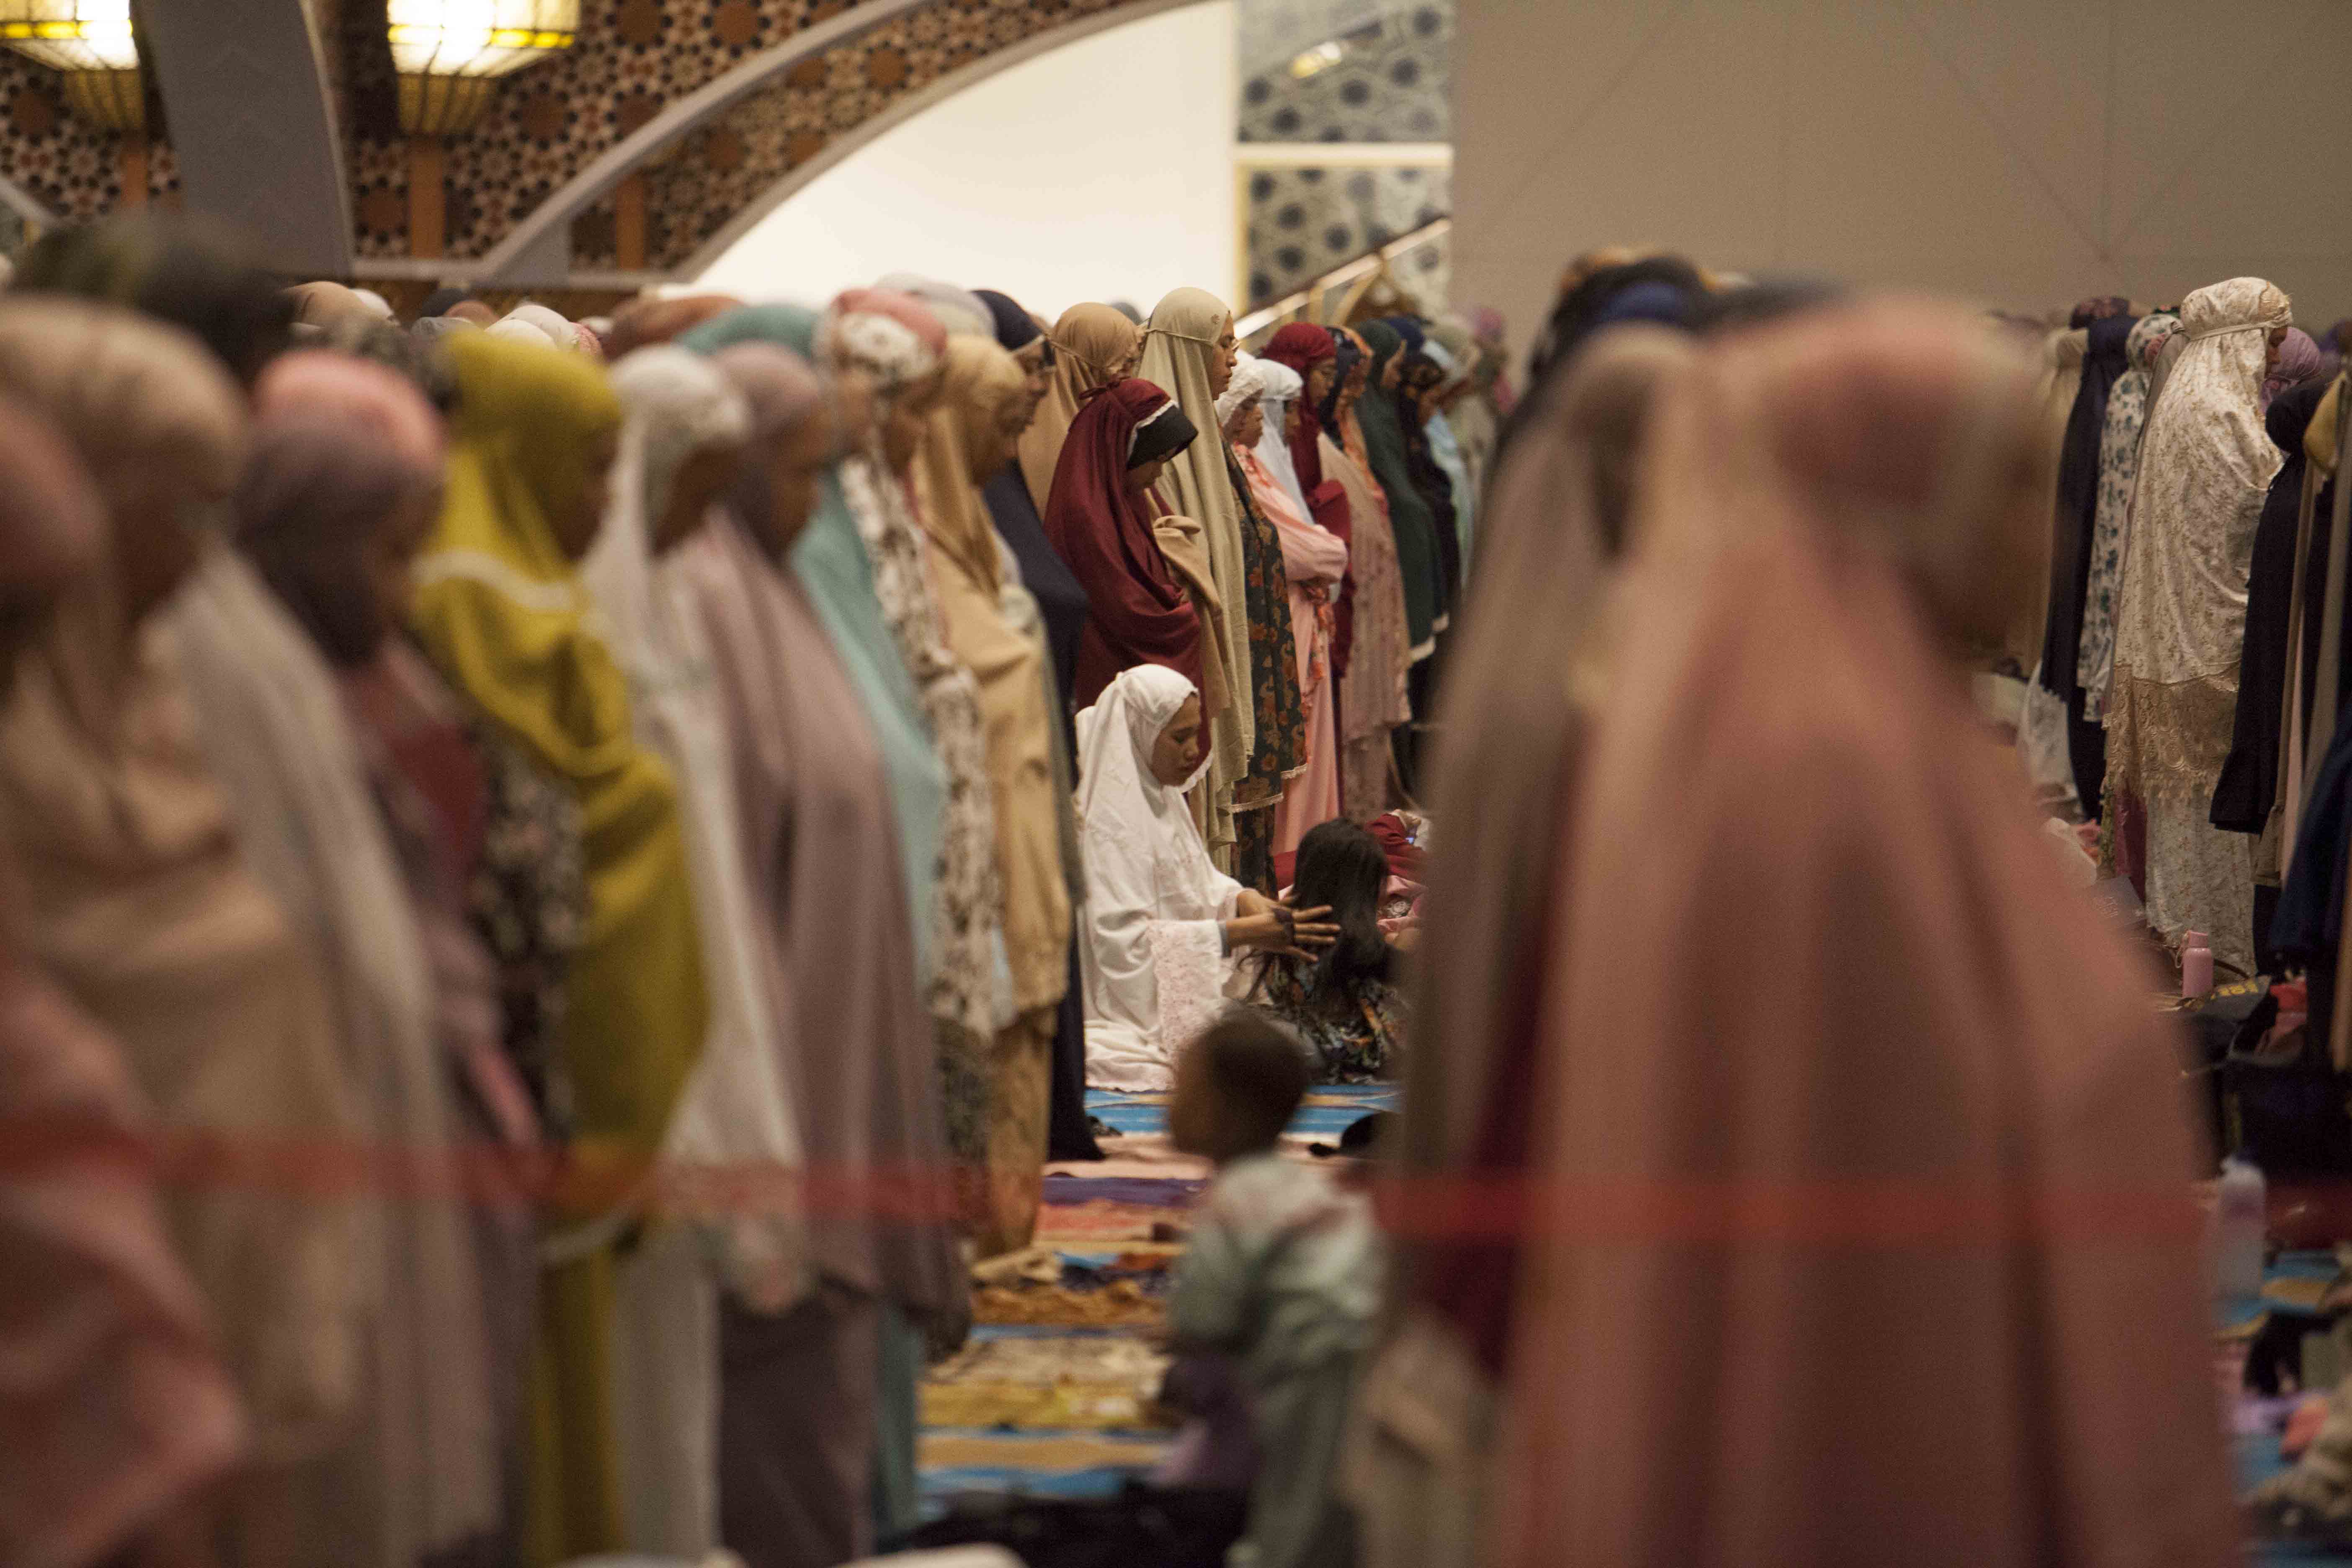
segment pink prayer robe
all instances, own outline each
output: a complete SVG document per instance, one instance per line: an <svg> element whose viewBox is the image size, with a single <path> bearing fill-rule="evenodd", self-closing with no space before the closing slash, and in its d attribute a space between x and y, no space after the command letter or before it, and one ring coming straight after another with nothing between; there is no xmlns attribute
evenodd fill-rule
<svg viewBox="0 0 2352 1568"><path fill-rule="evenodd" d="M1293 854L1307 830L1341 815L1339 754L1331 671L1332 593L1349 569L1349 546L1304 514L1255 450L1233 448L1260 508L1277 528L1286 569L1302 697L1307 719L1307 765L1289 778L1276 809L1273 851L1278 857Z"/></svg>

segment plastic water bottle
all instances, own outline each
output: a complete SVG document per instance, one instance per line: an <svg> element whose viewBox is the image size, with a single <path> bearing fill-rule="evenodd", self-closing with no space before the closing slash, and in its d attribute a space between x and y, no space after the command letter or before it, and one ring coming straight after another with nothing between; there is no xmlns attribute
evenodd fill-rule
<svg viewBox="0 0 2352 1568"><path fill-rule="evenodd" d="M2215 1295L2219 1298L2252 1299L2259 1297L2263 1287L2266 1223L2266 1182L2257 1166L2234 1157L2224 1162L2215 1212Z"/></svg>
<svg viewBox="0 0 2352 1568"><path fill-rule="evenodd" d="M2185 999L2195 1000L2210 993L2214 987L2214 957L2207 933L2189 930L2185 935L2180 957L2181 972L2181 994Z"/></svg>

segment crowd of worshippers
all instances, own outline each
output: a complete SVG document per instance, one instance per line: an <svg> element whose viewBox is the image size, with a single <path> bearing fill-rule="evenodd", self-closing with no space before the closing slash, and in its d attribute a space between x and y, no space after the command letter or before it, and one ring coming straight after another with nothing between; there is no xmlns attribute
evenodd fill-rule
<svg viewBox="0 0 2352 1568"><path fill-rule="evenodd" d="M1230 309L1180 289L1147 319L1076 305L1049 326L1003 295L895 275L814 309L707 297L635 302L609 321L455 296L405 326L379 300L325 283L291 289L218 239L136 218L44 237L0 302L0 1070L15 1142L38 1154L1 1186L0 1559L52 1564L550 1564L625 1549L827 1568L914 1519L915 1381L970 1331L971 1265L1033 1237L1048 1160L1097 1155L1084 1090L1171 1091L1171 1133L1215 1176L1169 1306L1178 1350L1216 1352L1239 1380L1248 1557L1261 1567L2234 1561L2236 1537L2190 1182L2202 1171L2155 973L2054 853L2026 762L2063 752L2101 691L2111 856L2142 857L2149 920L2222 922L2220 837L2179 810L2238 690L2246 537L2279 469L2259 450L2265 380L2299 373L2278 289L2239 279L2126 319L2111 301L2039 354L1981 310L1810 285L1750 284L1670 256L1580 258L1565 279L1515 405L1492 317L1288 324L1244 356ZM1279 1136L1310 1083L1402 1079L1368 1198L1286 1156ZM1975 679L2009 659L2065 701L2057 750L1989 723ZM2095 495L2061 487L2094 363L2110 364Z"/></svg>
<svg viewBox="0 0 2352 1568"><path fill-rule="evenodd" d="M158 217L45 236L0 300L1 856L6 1111L67 1152L0 1198L35 1363L7 1393L0 1561L422 1564L558 1562L624 1547L692 1558L727 1542L757 1567L846 1562L913 1519L916 1378L968 1331L971 1264L1030 1244L1048 1159L1099 1159L1086 1087L1171 1088L1178 1046L1229 1005L1276 1020L1309 1081L1379 1082L1404 1059L1402 955L1412 942L1421 710L1507 395L1497 320L1289 326L1249 358L1223 301L1183 289L1150 314L1080 304L1049 325L1004 295L899 276L814 309L710 297L639 300L593 322L446 292L404 324L380 297L325 281L290 286L229 238Z"/></svg>

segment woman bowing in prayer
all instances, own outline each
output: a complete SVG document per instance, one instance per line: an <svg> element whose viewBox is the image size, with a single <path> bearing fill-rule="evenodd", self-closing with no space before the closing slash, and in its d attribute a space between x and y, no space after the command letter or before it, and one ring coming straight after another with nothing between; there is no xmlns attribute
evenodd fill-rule
<svg viewBox="0 0 2352 1568"><path fill-rule="evenodd" d="M1460 527L1453 482L1434 456L1429 419L1446 378L1446 372L1428 352L1430 342L1419 318L1400 314L1382 322L1402 340L1394 394L1404 445L1407 470L1428 507L1434 523L1440 576L1435 627L1440 632L1446 630L1464 580Z"/></svg>
<svg viewBox="0 0 2352 1568"><path fill-rule="evenodd" d="M235 500L236 544L334 671L360 772L400 870L429 970L436 1047L457 1090L447 1114L452 1140L477 1152L541 1150L550 1129L562 1132L562 1095L549 1096L545 1033L561 1020L546 1005L585 900L579 877L577 808L509 747L468 728L457 700L404 636L413 563L439 511L447 443L440 417L415 386L383 367L340 354L302 350L274 362L257 386L257 440ZM499 1466L501 1550L512 1554L521 1522L524 1398L538 1293L538 1230L520 1169L478 1158L467 1166L467 1226L478 1262L488 1373L465 1399L487 1398ZM419 1367L449 1378L464 1342ZM231 603L230 628L267 623ZM488 846L503 839L514 875L494 863ZM413 1228L430 1217L429 1208L406 1219Z"/></svg>
<svg viewBox="0 0 2352 1568"><path fill-rule="evenodd" d="M0 725L0 827L16 874L7 909L12 938L118 1046L159 1129L236 1149L314 1141L348 1145L362 1138L362 1086L349 1064L322 957L257 872L203 750L179 647L160 615L203 556L196 518L231 494L249 445L244 394L193 338L110 307L31 299L0 306L0 385L46 412L97 484L109 531L100 563L61 594L53 619L24 652ZM200 1444L217 1463L242 1426L245 1464L195 1527L233 1549L300 1561L333 1561L352 1525L309 1485L343 1460L362 1404L360 1356L383 1297L381 1258L367 1247L362 1205L339 1194L281 1195L246 1184L177 1189L164 1200L175 1251L194 1283L239 1408L233 1415L197 1393L189 1420L229 1424Z"/></svg>
<svg viewBox="0 0 2352 1568"><path fill-rule="evenodd" d="M1002 921L1015 1018L996 1035L989 1072L982 1163L965 1204L982 1258L1026 1247L1034 1232L1045 1160L1050 1058L1056 1017L1066 986L1072 905L1063 863L1053 741L1056 727L1042 644L1007 619L1003 551L977 487L1007 465L1027 404L1026 378L1013 356L990 339L958 335L948 342L942 395L922 437L915 484L928 542L930 579L942 614L949 647L977 682L993 813Z"/></svg>
<svg viewBox="0 0 2352 1568"><path fill-rule="evenodd" d="M1446 712L1433 786L1437 816L1454 825L1430 860L1414 1032L1395 1159L1423 1192L1522 1183L1540 1094L1536 998L1543 973L1550 881L1581 773L1589 709L1607 689L1606 624L1599 612L1626 548L1645 441L1665 390L1694 363L1697 350L1684 333L1641 323L1600 331L1539 382L1494 477L1486 559L1475 580L1446 689L1469 695ZM1509 1362L1521 1237L1482 1231L1454 1209L1431 1209L1427 1226L1403 1226L1398 1310L1363 1386L1360 1443L1351 1480L1369 1568L1465 1568L1481 1560L1501 1380ZM1433 1410L1443 1441L1384 1440L1431 1429Z"/></svg>
<svg viewBox="0 0 2352 1568"><path fill-rule="evenodd" d="M809 1292L783 1311L758 1310L731 1293L721 1300L720 1537L757 1564L835 1564L871 1552L881 1347L886 1307L951 1340L968 1311L968 1291L953 1231L932 1028L922 1002L885 759L865 703L790 561L800 531L826 501L842 424L864 410L787 347L748 341L720 351L714 361L750 404L750 458L720 516L677 551L705 626L729 726L740 843L751 878L752 930L776 1009L776 1034L813 1184L807 1215Z"/></svg>
<svg viewBox="0 0 2352 1568"><path fill-rule="evenodd" d="M1067 747L1075 750L1073 696L1079 647L1089 609L1084 589L1047 540L1043 520L1047 500L1034 496L1023 473L1017 448L1014 458L984 482L982 491L994 527L1017 563L1019 578L1037 603L1045 627L1057 688L1056 717ZM1046 400L1054 392L1062 360L1051 341L1020 306L1003 294L982 289L978 294L994 310L998 344L1013 354L1025 376L1023 404L1007 416L1019 421L1015 448L1044 418ZM1056 443L1055 460L1069 421L1065 417ZM1053 474L1048 468L1044 488L1049 500Z"/></svg>
<svg viewBox="0 0 2352 1568"><path fill-rule="evenodd" d="M21 1126L82 1134L0 1184L0 1250L11 1259L5 1355L11 1372L0 1399L0 1442L10 1453L0 1487L12 1557L44 1563L170 1561L163 1546L204 1512L194 1500L233 1468L243 1438L237 1402L200 1292L171 1244L156 1176L128 1168L109 1151L147 1131L152 1114L121 1045L68 999L22 945L26 904L8 845L0 842L0 1101ZM11 689L17 658L38 642L60 595L102 568L108 517L96 488L56 425L13 395L0 403L0 691Z"/></svg>
<svg viewBox="0 0 2352 1568"><path fill-rule="evenodd" d="M880 600L875 564L843 489L840 459L871 421L869 381L861 374L845 374L829 378L839 449L821 471L813 512L795 536L789 563L854 686L883 759L898 845L919 982L928 994L933 971L937 901L949 784L923 703ZM820 315L805 307L772 303L735 311L681 336L680 345L709 354L742 342L768 342L814 363Z"/></svg>
<svg viewBox="0 0 2352 1568"><path fill-rule="evenodd" d="M908 295L866 289L836 298L819 328L817 346L826 370L862 381L871 394L864 426L847 431L852 454L839 467L844 496L873 568L875 590L895 644L921 700L948 780L934 914L936 937L929 985L949 1151L958 1164L971 1170L984 1164L992 1047L997 1030L1013 1021L1011 980L1003 941L992 806L980 703L974 679L947 647L925 556L910 474L927 418L941 394L946 332L934 314ZM915 1342L895 1331L887 1349L884 1467L887 1517L909 1527L913 1510Z"/></svg>
<svg viewBox="0 0 2352 1568"><path fill-rule="evenodd" d="M1013 558L1010 571L1034 603L1050 656L1050 706L1055 726L1055 764L1065 825L1074 824L1067 806L1075 783L1076 664L1089 613L1086 590L1049 542L1040 507L1023 473L1016 456L986 479L982 493L998 536ZM1083 1005L1075 927L1066 951L1065 995L1055 1018L1048 1146L1053 1160L1099 1160L1102 1156L1085 1108ZM1024 405L1007 414L1020 422L1019 440L1036 424L1058 368L1058 354L1042 326L1008 296L984 289L976 292L994 314L998 344L1013 354L1026 374ZM1063 848L1073 908L1084 900L1083 879L1073 829Z"/></svg>
<svg viewBox="0 0 2352 1568"><path fill-rule="evenodd" d="M534 1559L617 1549L624 1538L610 1366L616 1204L640 1164L661 1151L673 1110L707 1036L709 1005L675 775L636 731L625 677L590 615L593 604L576 573L598 535L624 414L601 369L581 355L485 335L453 338L447 351L459 397L445 507L419 565L414 626L430 658L487 721L570 787L581 805L591 912L570 976L565 1046L575 1102L581 1197L569 1206L570 1231L549 1237L536 1392L538 1467L530 1536Z"/></svg>
<svg viewBox="0 0 2352 1568"><path fill-rule="evenodd" d="M318 533L348 531L356 575L337 585L377 585L356 599L305 595L306 605L331 626L331 654L264 574L294 589L285 555L215 547L167 611L208 755L256 869L314 944L332 986L347 1064L360 1089L366 1140L431 1158L472 1139L438 995L448 969L435 963L426 920L374 789L335 661L368 664L405 612L406 561L440 501L441 475L426 447L404 447L399 425L369 433L371 458L349 450L360 441L348 423L316 411L266 418L237 498L240 537L282 539L341 481L340 515L309 519ZM343 1546L369 1561L390 1563L490 1548L504 1536L502 1406L511 1410L510 1389L492 1380L492 1322L480 1270L486 1258L461 1192L444 1186L436 1195L384 1203L369 1232L383 1297L370 1337L362 1420L331 1483L368 1502L342 1517ZM430 407L413 393L401 424L433 421ZM453 1172L425 1166L426 1178L447 1182ZM353 361L353 373L397 377Z"/></svg>
<svg viewBox="0 0 2352 1568"><path fill-rule="evenodd" d="M2166 343L2181 331L2177 312L2156 311L2138 319L2126 342L2126 367L2111 388L2107 419L2101 437L2097 492L2085 582L2077 673L2086 719L2103 723L2112 679L2116 610L2153 368Z"/></svg>
<svg viewBox="0 0 2352 1568"><path fill-rule="evenodd" d="M1079 815L1089 879L1084 957L1089 1085L1107 1089L1158 1091L1172 1087L1176 1055L1222 1010L1236 957L1245 949L1317 951L1339 934L1320 908L1292 911L1215 870L1183 796L1202 778L1207 763L1199 696L1186 678L1160 665L1139 665L1120 674L1080 717Z"/></svg>
<svg viewBox="0 0 2352 1568"><path fill-rule="evenodd" d="M976 1128L979 1075L971 1069L988 1026L967 1026L975 998L993 1000L992 955L973 942L972 916L993 919L993 908L972 887L973 871L993 876L992 821L971 793L971 781L983 782L974 700L968 731L940 732L938 668L910 663L908 650L937 644L936 625L925 636L919 535L870 483L877 422L889 421L908 460L919 437L920 421L882 390L901 381L835 352L828 330L835 319L789 303L750 308L700 327L679 341L706 353L740 342L767 342L803 355L827 376L839 446L822 471L813 511L793 544L790 563L853 683L883 759L898 839L919 991L934 1017L934 1072L953 1072L959 1128ZM884 1516L910 1526L914 1510L915 1387L920 1347L906 1313L890 1301L882 1325ZM906 314L902 324L936 353L945 343L935 318L901 296L879 298Z"/></svg>
<svg viewBox="0 0 2352 1568"><path fill-rule="evenodd" d="M2180 307L2186 347L2147 418L2118 595L2112 682L2106 707L2109 790L2139 801L2146 813L2145 892L2148 925L2176 950L2190 929L2209 934L2218 964L2242 976L2253 973L2252 841L2210 825L2210 802L2231 743L2253 536L2271 484L2285 458L2266 433L2259 394L2292 319L2287 295L2262 279L2243 277L2197 290Z"/></svg>
<svg viewBox="0 0 2352 1568"><path fill-rule="evenodd" d="M1286 472L1276 450L1287 464L1287 477L1305 503L1305 514L1344 544L1350 542L1353 517L1349 491L1335 475L1326 475L1322 454L1324 429L1322 410L1337 382L1337 344L1329 330L1308 322L1291 322L1274 334L1262 357L1298 375L1303 387L1291 405L1289 420L1280 428L1269 425L1259 451L1277 476ZM1353 580L1351 572L1335 603L1334 660L1343 672L1349 657Z"/></svg>
<svg viewBox="0 0 2352 1568"><path fill-rule="evenodd" d="M1035 507L1041 514L1047 513L1062 447L1089 393L1137 374L1143 350L1143 330L1122 312L1107 304L1081 303L1066 310L1048 336L1053 356L1049 382L1034 419L1024 430L1019 447L1019 461Z"/></svg>
<svg viewBox="0 0 2352 1568"><path fill-rule="evenodd" d="M1612 601L1609 684L1588 709L1576 813L1552 871L1528 1247L1494 1564L1582 1564L2228 1563L2237 1552L2211 1372L2209 1305L2175 1038L2149 1015L2142 964L2064 885L2007 749L1986 742L1958 650L2002 632L2038 594L2046 522L2029 363L1960 310L1889 302L1820 311L1729 339L1667 392L1648 442L1633 554Z"/></svg>
<svg viewBox="0 0 2352 1568"><path fill-rule="evenodd" d="M1276 813L1272 853L1277 858L1291 856L1309 829L1341 814L1331 664L1332 602L1348 568L1348 547L1309 519L1294 483L1285 486L1259 454L1269 426L1281 429L1303 384L1296 374L1270 361L1244 360L1218 408L1227 439L1260 511L1276 524L1282 546L1299 682L1307 719L1306 767L1289 778Z"/></svg>
<svg viewBox="0 0 2352 1568"><path fill-rule="evenodd" d="M1334 376L1320 412L1324 427L1319 448L1325 472L1343 487L1349 510L1351 591L1343 602L1346 651L1336 696L1341 746L1340 770L1344 810L1351 819L1368 823L1401 802L1393 786L1392 735L1412 717L1408 687L1412 658L1404 580L1387 497L1371 471L1356 409L1367 382L1370 356L1355 333L1335 331Z"/></svg>
<svg viewBox="0 0 2352 1568"><path fill-rule="evenodd" d="M780 1313L799 1300L804 1287L804 1248L791 1173L800 1169L802 1142L782 1068L776 1007L754 933L727 712L692 585L679 563L679 550L703 529L742 462L751 418L741 395L709 359L680 347L646 348L615 366L611 380L625 416L606 523L582 573L612 631L614 650L628 678L636 731L675 772L712 1011L709 1032L670 1126L664 1156L683 1165L756 1168L764 1172L757 1208L710 1212L689 1191L662 1196L656 1212L666 1222L643 1238L618 1268L615 1366L628 1542L633 1551L683 1558L705 1554L718 1546L719 1298L722 1289L757 1312Z"/></svg>
<svg viewBox="0 0 2352 1568"><path fill-rule="evenodd" d="M929 568L912 485L912 468L930 414L943 394L947 336L935 316L909 296L878 289L846 291L830 306L819 329L817 346L828 371L863 378L872 393L865 428L846 432L852 454L841 464L844 493L874 569L877 593L901 659L912 677L947 774L948 796L934 910L935 956L929 999L938 1026L950 1149L969 1166L983 1157L990 1044L1012 1013L1003 935L992 800L978 684L948 647Z"/></svg>
<svg viewBox="0 0 2352 1568"><path fill-rule="evenodd" d="M1251 497L1249 485L1222 441L1207 441L1185 449L1159 487L1165 511L1200 522L1212 580L1225 619L1220 644L1234 700L1232 724L1213 712L1208 837L1213 854L1250 885L1269 891L1273 885L1273 814L1286 780L1305 764L1306 727L1279 539ZM1218 428L1215 403L1230 384L1238 356L1232 313L1221 300L1197 289L1172 291L1154 310L1147 334L1142 374L1171 393L1196 427Z"/></svg>
<svg viewBox="0 0 2352 1568"><path fill-rule="evenodd" d="M1155 486L1170 459L1191 445L1198 435L1192 422L1160 388L1139 379L1128 379L1092 395L1066 441L1045 525L1049 540L1086 589L1092 611L1081 640L1073 700L1081 708L1091 706L1119 672L1141 663L1165 664L1198 686L1203 677L1203 617L1158 542Z"/></svg>
<svg viewBox="0 0 2352 1568"><path fill-rule="evenodd" d="M1443 579L1434 516L1410 472L1398 384L1404 342L1391 327L1377 321L1366 324L1360 335L1370 353L1365 366L1366 381L1354 405L1365 448L1366 464L1386 500L1400 562L1406 608L1410 658L1416 665L1434 653L1436 633L1444 616Z"/></svg>

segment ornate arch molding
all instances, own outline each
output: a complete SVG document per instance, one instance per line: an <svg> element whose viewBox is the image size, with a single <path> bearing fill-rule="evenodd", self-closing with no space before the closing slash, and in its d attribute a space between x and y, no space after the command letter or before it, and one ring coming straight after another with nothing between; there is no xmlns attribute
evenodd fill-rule
<svg viewBox="0 0 2352 1568"><path fill-rule="evenodd" d="M776 209L802 189L869 143L930 108L993 76L1055 49L1109 29L1195 4L1203 0L1124 0L1108 9L1022 40L951 71L826 142L823 150L768 185L671 268L680 279L695 279Z"/></svg>
<svg viewBox="0 0 2352 1568"><path fill-rule="evenodd" d="M638 283L692 278L740 235L820 174L927 107L1039 54L1099 31L1199 0L1074 0L1052 6L992 1L993 36L1015 35L926 82L911 83L850 123L838 123L840 105L823 102L826 88L794 74L821 66L826 55L895 23L921 24L927 12L971 11L971 0L866 0L796 33L671 101L548 194L478 258L428 261L363 258L355 267L362 277L431 278L485 283ZM571 225L595 209L630 175L665 162L697 137L727 132L727 123L739 110L775 121L752 132L768 144L746 174L773 162L782 172L772 179L759 177L745 196L729 180L685 197L687 227L642 274L571 264ZM788 134L768 111L792 105L814 93L816 125ZM666 185L683 177L675 173L656 175Z"/></svg>

